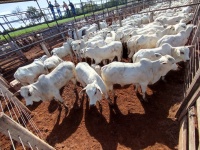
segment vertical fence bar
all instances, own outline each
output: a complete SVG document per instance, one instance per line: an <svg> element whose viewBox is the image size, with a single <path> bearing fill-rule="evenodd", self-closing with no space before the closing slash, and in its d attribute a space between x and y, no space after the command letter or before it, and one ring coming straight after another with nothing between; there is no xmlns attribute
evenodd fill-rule
<svg viewBox="0 0 200 150"><path fill-rule="evenodd" d="M188 113L188 117L189 129L189 150L196 150L195 134L195 117L194 119L195 115L194 106L193 106L189 109Z"/></svg>
<svg viewBox="0 0 200 150"><path fill-rule="evenodd" d="M179 148L177 149L182 150L187 150L187 143L188 139L187 136L188 130L188 126L187 122L188 124L187 117L186 115L181 121L180 124L179 139L179 145L178 143Z"/></svg>
<svg viewBox="0 0 200 150"><path fill-rule="evenodd" d="M49 29L50 27L45 17L45 13L44 15L39 4L37 0L36 1L36 2L39 8L40 12L41 12L45 22L47 25Z"/></svg>
<svg viewBox="0 0 200 150"><path fill-rule="evenodd" d="M9 28L11 27L12 30L14 29L13 27L5 15L4 15L5 20L4 21L6 22L7 21L7 23L5 24L10 25L8 26ZM7 20L5 21L5 20ZM11 26L9 27L9 26Z"/></svg>
<svg viewBox="0 0 200 150"><path fill-rule="evenodd" d="M199 97L196 102L197 118L198 129L199 135L200 133L200 97ZM199 140L199 144L198 149L200 149L200 137Z"/></svg>

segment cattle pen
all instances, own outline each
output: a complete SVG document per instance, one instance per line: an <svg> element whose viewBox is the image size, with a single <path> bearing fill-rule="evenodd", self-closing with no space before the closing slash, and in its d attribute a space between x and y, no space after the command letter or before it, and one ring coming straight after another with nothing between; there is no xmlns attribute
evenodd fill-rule
<svg viewBox="0 0 200 150"><path fill-rule="evenodd" d="M91 16L79 19L74 17L72 21L60 24L57 21L55 26L43 30L12 38L5 38L6 40L1 42L0 48L5 50L0 52L0 128L0 136L2 140L0 142L0 149L24 149L28 148L33 149L107 149L111 150L118 149L165 149L194 150L200 148L200 85L200 35L200 0L195 0L178 6L174 5L173 0L156 0L146 1L128 1L121 6L116 5L113 9L104 8L102 13L93 11ZM53 48L60 46L68 37L69 31L73 31L77 36L77 30L88 24L97 23L99 29L99 23L104 19L108 23L118 20L120 25L122 20L134 14L139 14L154 13L158 11L190 6L193 8L194 16L191 22L196 26L191 33L187 45L193 46L190 50L190 61L180 65L185 69L178 72L179 78L172 72L167 77L169 83L159 83L150 87L146 92L153 97L151 102L147 104L140 103L136 97L139 96L135 94L130 98L134 99L135 105L127 95L132 93L133 86L123 88L121 93L119 86L116 86L118 94L117 105L112 108L105 102L103 102L103 114L100 114L96 109L92 111L88 110L87 106L83 106L85 102L84 98L80 105L81 109L76 109L77 106L73 103L71 99L77 99L77 93L69 92L73 85L66 86L62 95L72 108L68 115L64 110L60 110L56 102L46 103L39 103L33 106L27 107L18 99L20 98L12 95L16 90L8 84L13 80L13 74L19 67L30 63L35 59L45 54L50 56ZM152 6L158 3L165 3L168 7L160 9L152 9ZM29 37L35 37L33 41L20 45L18 42ZM10 36L8 31L4 35ZM165 102L170 99L174 99L169 102ZM47 110L49 113L44 116ZM48 124L45 128L45 122ZM159 91L160 89L165 91Z"/></svg>

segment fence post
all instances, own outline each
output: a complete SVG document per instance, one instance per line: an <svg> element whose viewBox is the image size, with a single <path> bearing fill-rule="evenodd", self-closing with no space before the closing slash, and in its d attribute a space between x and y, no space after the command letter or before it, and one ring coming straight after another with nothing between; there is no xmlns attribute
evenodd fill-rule
<svg viewBox="0 0 200 150"><path fill-rule="evenodd" d="M194 114L195 116L194 107L193 105L189 110L188 112L188 116L189 130L189 150L195 150L196 149L195 140L195 118Z"/></svg>
<svg viewBox="0 0 200 150"><path fill-rule="evenodd" d="M55 150L54 148L47 143L36 136L28 130L22 126L20 125L5 114L2 111L0 114L0 132L1 132L5 135L9 137L8 130L10 133L12 138L20 143L21 143L20 139L18 138L21 137L22 139L22 136L24 140L22 140L24 145L28 147L31 145L35 147L35 146L39 148L39 149L50 150ZM29 144L30 142L30 145Z"/></svg>
<svg viewBox="0 0 200 150"><path fill-rule="evenodd" d="M45 53L49 58L51 55L48 50L44 42L41 42L40 44ZM43 39L42 40L44 39L42 35L38 36L39 40Z"/></svg>
<svg viewBox="0 0 200 150"><path fill-rule="evenodd" d="M119 16L119 22L121 28L122 26L122 18L123 17Z"/></svg>
<svg viewBox="0 0 200 150"><path fill-rule="evenodd" d="M75 33L77 37L78 41L80 39L78 35L77 28L76 26L75 31Z"/></svg>

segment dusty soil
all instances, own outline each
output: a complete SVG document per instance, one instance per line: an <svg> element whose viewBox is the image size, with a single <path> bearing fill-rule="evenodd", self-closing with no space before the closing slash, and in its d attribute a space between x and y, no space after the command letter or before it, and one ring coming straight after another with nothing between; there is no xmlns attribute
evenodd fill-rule
<svg viewBox="0 0 200 150"><path fill-rule="evenodd" d="M183 97L183 81L184 67L180 71L172 71L166 76L167 84L161 81L148 87L147 94L149 102L141 102L141 92L135 93L133 85L123 87L123 88L117 85L115 86L117 98L114 99L110 93L111 99L117 103L110 107L105 99L102 100L102 114L100 113L98 105L93 108L88 108L88 102L86 96L78 98L78 94L82 88L78 86L77 91L72 90L74 86L71 82L65 86L62 96L69 107L68 111L65 110L63 106L61 110L57 101L33 103L35 104L29 108L34 114L33 119L43 135L43 138L51 145L57 149L61 150L91 149L116 150L126 150L130 149L135 150L143 149L150 150L159 150L177 149L178 143L179 122L175 120L175 114ZM3 140L0 144L1 149L10 149L11 147L8 141ZM22 149L19 145L17 149Z"/></svg>

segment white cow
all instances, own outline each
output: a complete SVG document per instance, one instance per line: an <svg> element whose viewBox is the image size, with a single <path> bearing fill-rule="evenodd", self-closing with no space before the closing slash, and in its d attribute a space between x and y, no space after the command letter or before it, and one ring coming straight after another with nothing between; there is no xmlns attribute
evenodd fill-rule
<svg viewBox="0 0 200 150"><path fill-rule="evenodd" d="M77 81L79 81L84 88L82 89L80 93L84 91L85 90L90 100L89 105L95 105L98 100L98 102L102 99L102 95L105 95L105 97L109 102L110 104L110 100L109 97L107 93L105 84L101 78L95 71L94 69L89 66L86 62L81 62L77 64L76 69L76 73Z"/></svg>
<svg viewBox="0 0 200 150"><path fill-rule="evenodd" d="M100 77L101 75L101 67L99 65L91 64L91 67L97 72Z"/></svg>
<svg viewBox="0 0 200 150"><path fill-rule="evenodd" d="M50 72L55 68L62 62L63 62L63 60L55 54L45 60L44 63L44 67Z"/></svg>
<svg viewBox="0 0 200 150"><path fill-rule="evenodd" d="M131 38L127 43L127 46L129 53L128 57L131 58L135 52L136 53L139 49L151 48L155 48L156 46L157 41L165 35L167 34L171 34L175 33L175 28L172 26L171 26L167 28L162 31L158 31L154 34L137 35L132 37Z"/></svg>
<svg viewBox="0 0 200 150"><path fill-rule="evenodd" d="M15 95L20 92L21 96L23 96L26 102L26 105L32 105L34 101L37 102L41 100L44 101L48 100L52 100L54 98L60 102L61 103L65 102L64 101L60 94L59 90L66 85L69 80L71 80L75 85L75 89L76 87L76 78L75 65L71 62L63 62L57 66L52 72L47 75L41 75L36 82L27 86L23 86L18 92L13 95Z"/></svg>
<svg viewBox="0 0 200 150"><path fill-rule="evenodd" d="M191 24L189 26L188 24L186 30L184 30L175 35L167 35L163 36L160 40L157 41L156 47L158 47L165 43L167 43L174 47L183 46L187 43L188 39L193 28L195 27L197 27Z"/></svg>
<svg viewBox="0 0 200 150"><path fill-rule="evenodd" d="M84 40L78 40L74 41L71 43L72 47L72 49L75 55L76 55L76 59L79 59L80 62L80 50L86 47L90 47L92 48L97 47L95 46L101 47L105 45L106 45L106 44L103 39L98 40L85 42Z"/></svg>
<svg viewBox="0 0 200 150"><path fill-rule="evenodd" d="M180 22L180 21L186 23L187 23L192 20L192 18L193 14L191 12L190 14L186 15L188 14L184 15L186 14L180 14L176 16L169 17L165 16L164 15L159 17L155 19L155 22L158 22L164 25L166 24L170 25L174 25Z"/></svg>
<svg viewBox="0 0 200 150"><path fill-rule="evenodd" d="M101 70L101 75L106 85L108 92L109 90L113 91L113 95L115 95L114 91L113 90L113 85L115 84L119 84L122 86L129 84L135 84L136 86L140 85L142 90L143 95L143 99L146 100L145 98L145 94L147 87L148 84L153 84L158 81L161 77L161 76L165 76L171 69L176 70L177 68L174 58L168 55L164 55L166 56L162 56L159 60L153 61L150 60L145 58L140 61L141 62L133 63L113 62L109 64L102 67Z"/></svg>
<svg viewBox="0 0 200 150"><path fill-rule="evenodd" d="M89 48L83 49L81 51L81 56L84 58L88 57L95 60L95 64L99 64L102 60L109 59L111 62L115 57L116 55L118 59L118 61L121 61L122 53L122 48L123 50L122 43L118 41L114 41L109 44L102 47Z"/></svg>
<svg viewBox="0 0 200 150"><path fill-rule="evenodd" d="M73 60L73 56L72 51L71 44L73 40L74 39L69 38L68 37L67 42L63 43L63 46L56 48L54 48L51 52L52 56L53 54L57 54L57 56L61 58L61 59L66 56L69 55L70 55L71 59L72 60Z"/></svg>
<svg viewBox="0 0 200 150"><path fill-rule="evenodd" d="M48 74L48 70L44 67L43 61L39 59L35 59L31 64L21 67L18 68L14 74L14 78L18 81L23 85L28 85L35 82L41 74Z"/></svg>
<svg viewBox="0 0 200 150"><path fill-rule="evenodd" d="M47 55L43 55L42 57L34 59L37 60L41 60L39 61L43 62L49 57Z"/></svg>
<svg viewBox="0 0 200 150"><path fill-rule="evenodd" d="M176 63L182 61L184 61L185 62L189 60L189 50L188 46L174 47L173 47L170 45L166 43L167 44L163 44L161 47L150 49L141 49L137 52L134 55L132 59L133 61L133 63L138 62L143 58L147 58L151 60L156 60L160 58L160 57L159 53L160 54L164 56L165 55L169 55L173 57L175 59Z"/></svg>

